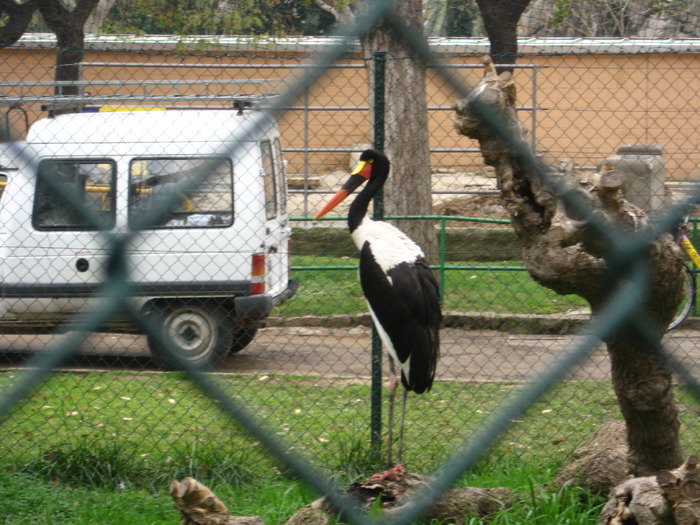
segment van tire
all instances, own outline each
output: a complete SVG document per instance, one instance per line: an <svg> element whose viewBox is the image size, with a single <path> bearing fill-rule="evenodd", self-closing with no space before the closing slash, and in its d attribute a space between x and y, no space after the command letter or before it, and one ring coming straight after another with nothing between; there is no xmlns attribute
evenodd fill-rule
<svg viewBox="0 0 700 525"><path fill-rule="evenodd" d="M172 342L177 352L188 362L199 369L212 369L227 355L233 342L232 324L229 312L222 304L212 301L169 301L157 303L151 310L159 325L164 336ZM170 369L182 369L171 359L168 352L149 334L147 338L150 351L154 360L160 366Z"/></svg>
<svg viewBox="0 0 700 525"><path fill-rule="evenodd" d="M252 341L257 333L258 329L257 325L253 324L253 325L244 326L232 334L233 338L232 344L229 351L230 354L234 354L239 352L249 345Z"/></svg>

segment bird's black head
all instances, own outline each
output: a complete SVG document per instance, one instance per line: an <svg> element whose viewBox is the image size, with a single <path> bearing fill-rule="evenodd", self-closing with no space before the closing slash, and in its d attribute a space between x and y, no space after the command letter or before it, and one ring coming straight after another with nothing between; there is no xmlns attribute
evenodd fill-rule
<svg viewBox="0 0 700 525"><path fill-rule="evenodd" d="M386 178L389 172L390 166L390 162L386 155L378 150L369 149L362 152L359 159L359 163L355 170L351 173L356 174L362 174L366 179L381 178Z"/></svg>
<svg viewBox="0 0 700 525"><path fill-rule="evenodd" d="M376 150L369 149L362 152L357 165L351 173L350 177L342 187L326 204L315 216L315 220L319 219L339 204L365 182L369 181L363 193L370 195L374 195L384 183L388 175L390 167L390 163L386 155Z"/></svg>

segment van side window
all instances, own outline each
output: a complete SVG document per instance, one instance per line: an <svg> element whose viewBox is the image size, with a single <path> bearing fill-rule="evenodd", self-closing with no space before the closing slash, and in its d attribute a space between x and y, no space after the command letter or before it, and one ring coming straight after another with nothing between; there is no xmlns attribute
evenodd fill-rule
<svg viewBox="0 0 700 525"><path fill-rule="evenodd" d="M277 214L276 175L275 165L272 148L271 144L269 140L264 140L260 142L262 159L264 181L266 217L269 220L276 218Z"/></svg>
<svg viewBox="0 0 700 525"><path fill-rule="evenodd" d="M38 167L36 190L32 218L33 226L40 230L87 230L110 229L115 225L115 190L116 167L114 162L108 159L91 159L87 160L67 159L41 160ZM84 213L80 211L86 207L100 224L96 224Z"/></svg>
<svg viewBox="0 0 700 525"><path fill-rule="evenodd" d="M281 195L280 212L282 215L286 215L287 211L287 183L281 143L278 137L274 142L275 166L277 166L278 180Z"/></svg>
<svg viewBox="0 0 700 525"><path fill-rule="evenodd" d="M129 227L134 228L188 228L227 227L232 225L234 213L233 207L232 162L227 158L199 157L145 157L132 159L129 168ZM174 200L175 204L167 205Z"/></svg>

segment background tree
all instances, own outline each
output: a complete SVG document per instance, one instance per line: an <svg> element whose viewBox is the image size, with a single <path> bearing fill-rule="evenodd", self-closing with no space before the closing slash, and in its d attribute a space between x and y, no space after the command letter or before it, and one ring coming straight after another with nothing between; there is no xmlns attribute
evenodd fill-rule
<svg viewBox="0 0 700 525"><path fill-rule="evenodd" d="M117 0L100 0L98 4L88 18L85 24L85 32L88 34L96 34L101 32L103 23L116 1Z"/></svg>
<svg viewBox="0 0 700 525"><path fill-rule="evenodd" d="M426 36L431 37L469 37L477 35L483 32L479 10L475 0L423 0Z"/></svg>
<svg viewBox="0 0 700 525"><path fill-rule="evenodd" d="M85 24L100 0L79 0L71 11L65 7L57 0L40 2L38 10L42 17L56 36L58 52L56 59L55 81L72 81L81 79L80 63L82 62L84 54ZM73 95L78 94L80 89L76 86L56 87L56 93L62 95Z"/></svg>
<svg viewBox="0 0 700 525"><path fill-rule="evenodd" d="M337 13L332 4L327 5L319 0L167 0L116 0L104 24L104 31L114 33L166 34L183 35L263 35L270 36L293 35L322 35L327 33L335 26ZM344 10L344 5L339 2L338 9Z"/></svg>
<svg viewBox="0 0 700 525"><path fill-rule="evenodd" d="M683 38L700 36L700 3L683 0L669 0L662 2L651 0L533 0L530 7L521 19L520 28L521 34L525 36L623 37L664 38Z"/></svg>
<svg viewBox="0 0 700 525"><path fill-rule="evenodd" d="M17 42L27 29L35 13L40 13L41 17L56 36L58 52L56 58L55 81L69 81L80 80L80 64L84 55L85 24L100 0L78 0L71 9L57 0L29 0L23 3L18 3L12 0L1 0L0 5L0 18L4 18L5 23L0 29L0 46L7 47ZM78 93L78 86L56 87L56 94L63 95L72 95Z"/></svg>
<svg viewBox="0 0 700 525"><path fill-rule="evenodd" d="M391 174L384 188L385 215L432 215L430 156L426 88L426 65L392 23L384 18L365 32L361 39L363 51L367 65L370 107L374 105L375 93L374 78L376 63L373 59L373 52L382 51L386 53L385 73L385 151L392 163ZM437 238L432 224L428 221L402 221L397 226L422 247L428 258L435 260L437 252ZM422 0L403 0L394 4L395 14L411 31L416 39L423 39ZM364 0L356 5L361 10L367 10L371 2Z"/></svg>
<svg viewBox="0 0 700 525"><path fill-rule="evenodd" d="M20 39L27 29L32 20L35 12L38 7L36 0L30 0L24 3L13 0L0 0L0 20L5 22L0 28L0 47L6 47L12 45Z"/></svg>
<svg viewBox="0 0 700 525"><path fill-rule="evenodd" d="M479 8L490 44L490 54L495 64L498 72L507 71L513 72L513 67L503 67L498 64L515 64L517 57L517 27L520 17L527 7L531 0L476 0Z"/></svg>

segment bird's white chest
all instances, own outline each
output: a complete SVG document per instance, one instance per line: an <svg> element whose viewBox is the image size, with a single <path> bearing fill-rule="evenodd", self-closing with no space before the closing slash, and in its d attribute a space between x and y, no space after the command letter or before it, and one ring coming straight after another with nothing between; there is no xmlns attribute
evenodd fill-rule
<svg viewBox="0 0 700 525"><path fill-rule="evenodd" d="M372 253L376 261L383 270L387 271L402 263L413 262L424 255L420 247L401 231L389 223L383 222L376 222L366 218L351 234L355 245L361 250L365 242L369 242Z"/></svg>

